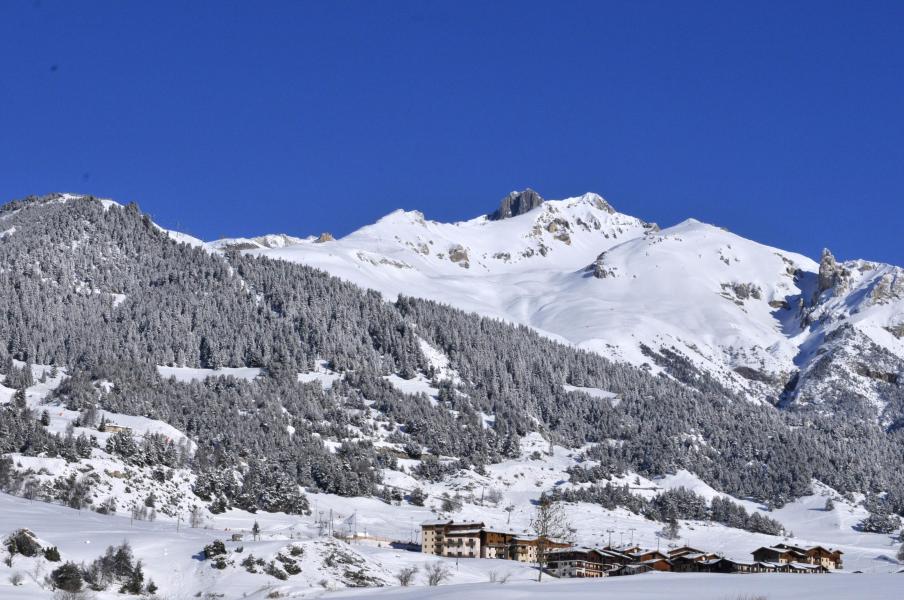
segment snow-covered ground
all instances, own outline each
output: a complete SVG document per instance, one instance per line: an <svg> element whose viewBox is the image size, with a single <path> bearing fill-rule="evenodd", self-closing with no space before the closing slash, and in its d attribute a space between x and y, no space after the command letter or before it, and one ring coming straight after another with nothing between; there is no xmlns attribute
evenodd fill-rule
<svg viewBox="0 0 904 600"><path fill-rule="evenodd" d="M778 575L724 575L656 573L638 577L609 578L594 580L547 580L542 583L517 581L502 585L486 583L446 586L425 589L403 588L362 592L341 592L330 596L337 598L371 598L382 600L408 599L453 600L464 598L471 600L522 600L530 598L567 598L571 600L596 600L600 598L617 598L621 600L661 600L665 598L679 600L825 600L889 600L900 597L902 575L865 576L849 575L816 576Z"/></svg>
<svg viewBox="0 0 904 600"><path fill-rule="evenodd" d="M851 526L866 515L862 508L852 506L818 483L815 494L768 513L794 532L794 537L765 536L706 522L681 521L681 537L671 544L686 544L744 561L756 547L784 541L800 545L820 544L844 551L845 572L826 575L748 575L654 574L582 582L549 580L537 586L533 566L506 561L473 559L444 559L392 546L392 542L419 542L419 523L439 517L442 493L458 494L464 503L460 512L442 515L459 520L481 520L489 526L518 532L530 530L532 503L544 489L567 484L566 468L575 464L575 452L550 445L536 433L523 438L522 457L489 466L485 476L467 470L442 483L420 483L401 471L386 471L387 483L409 489L417 485L429 494L425 507L388 504L376 498L350 498L318 493L309 494L312 515L299 516L232 510L220 515L206 515L202 529L187 528L185 515L158 514L156 522L132 521L123 513L107 516L0 494L0 536L24 526L34 531L45 544L58 546L64 560L91 562L107 547L128 539L165 598L188 598L199 593L223 593L225 598L265 598L275 591L290 597L316 596L351 585L362 575L370 585L397 585L395 575L404 567L418 567L414 589L344 591L339 597L357 595L390 598L529 597L539 592L578 598L602 593L632 599L669 597L735 599L741 594L762 594L769 598L885 598L900 575L891 575L904 567L892 559L898 548L890 536L855 532ZM566 504L577 544L599 547L610 543L666 548L669 543L657 535L662 525L621 509L610 511L594 504ZM37 582L54 566L43 560L18 557L11 568L0 564L0 598L50 598ZM719 494L688 472L652 480L631 475L614 483L629 485L635 493L650 497L662 490L682 486L709 497ZM248 573L240 563L250 554L270 562L280 553L289 557L292 545L300 548L296 561L302 572L283 581L261 573ZM198 557L198 552L215 538L225 540L229 551L227 568L220 571ZM448 566L451 578L438 589L426 589L423 574L426 565L439 560ZM26 575L24 586L13 589L7 581L14 571ZM261 540L252 540L250 530L255 520L262 526ZM500 502L481 501L492 489L501 492ZM509 577L506 585L488 583L493 573ZM352 539L351 543L327 538L328 529ZM825 512L825 498L835 497L835 509ZM244 535L241 542L227 541L234 532ZM743 502L749 510L764 510L755 503ZM99 595L100 600L119 596L109 591Z"/></svg>

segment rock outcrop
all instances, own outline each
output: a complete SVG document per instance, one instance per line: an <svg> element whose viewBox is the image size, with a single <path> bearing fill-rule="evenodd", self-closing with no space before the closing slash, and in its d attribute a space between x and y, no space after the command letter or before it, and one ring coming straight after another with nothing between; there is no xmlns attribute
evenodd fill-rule
<svg viewBox="0 0 904 600"><path fill-rule="evenodd" d="M487 217L492 220L499 220L516 216L523 214L540 206L543 202L543 198L536 192L529 188L520 192L512 192L502 200L498 209Z"/></svg>

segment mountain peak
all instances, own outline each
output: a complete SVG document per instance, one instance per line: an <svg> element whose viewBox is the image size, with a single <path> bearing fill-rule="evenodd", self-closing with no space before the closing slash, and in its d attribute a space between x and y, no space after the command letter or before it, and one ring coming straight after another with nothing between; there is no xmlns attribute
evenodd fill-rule
<svg viewBox="0 0 904 600"><path fill-rule="evenodd" d="M528 188L522 191L513 191L501 200L499 208L487 217L491 220L500 220L520 215L528 212L540 206L544 200L538 193Z"/></svg>

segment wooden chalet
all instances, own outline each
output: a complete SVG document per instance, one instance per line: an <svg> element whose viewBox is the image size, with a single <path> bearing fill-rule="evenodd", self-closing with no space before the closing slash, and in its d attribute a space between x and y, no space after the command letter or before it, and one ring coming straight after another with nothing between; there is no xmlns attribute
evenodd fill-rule
<svg viewBox="0 0 904 600"><path fill-rule="evenodd" d="M819 546L804 548L781 543L770 547L760 547L752 553L755 561L770 562L781 564L789 564L794 563L820 566L826 569L839 569L843 567L842 552L838 550L829 549Z"/></svg>
<svg viewBox="0 0 904 600"><path fill-rule="evenodd" d="M788 547L783 546L761 547L753 551L752 555L755 562L767 562L781 564L785 564L793 562L804 561L806 558L806 553L799 549Z"/></svg>
<svg viewBox="0 0 904 600"><path fill-rule="evenodd" d="M673 558L681 555L688 554L704 554L704 551L690 546L685 545L677 548L669 549L668 554L669 558Z"/></svg>
<svg viewBox="0 0 904 600"><path fill-rule="evenodd" d="M564 577L593 578L607 576L607 571L616 566L605 562L605 557L601 551L582 547L569 547L552 549L546 553L546 571L557 577Z"/></svg>
<svg viewBox="0 0 904 600"><path fill-rule="evenodd" d="M636 562L631 556L607 547L597 551L603 556L604 562L615 565L624 565Z"/></svg>
<svg viewBox="0 0 904 600"><path fill-rule="evenodd" d="M639 550L627 554L637 562L646 562L654 560L667 560L669 556L658 550Z"/></svg>
<svg viewBox="0 0 904 600"><path fill-rule="evenodd" d="M652 558L641 562L641 564L647 565L651 570L662 571L672 571L672 565L670 561L666 558Z"/></svg>
<svg viewBox="0 0 904 600"><path fill-rule="evenodd" d="M652 571L651 567L643 563L632 563L630 564L622 565L609 572L609 576L625 576L636 575L646 573Z"/></svg>

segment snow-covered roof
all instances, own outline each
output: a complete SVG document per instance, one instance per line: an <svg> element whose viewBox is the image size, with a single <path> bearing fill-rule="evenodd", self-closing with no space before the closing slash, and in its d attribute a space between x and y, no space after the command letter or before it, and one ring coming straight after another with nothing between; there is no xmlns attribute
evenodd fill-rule
<svg viewBox="0 0 904 600"><path fill-rule="evenodd" d="M446 532L446 537L449 537L461 535L475 535L480 534L482 530L479 528L474 529L458 529Z"/></svg>

